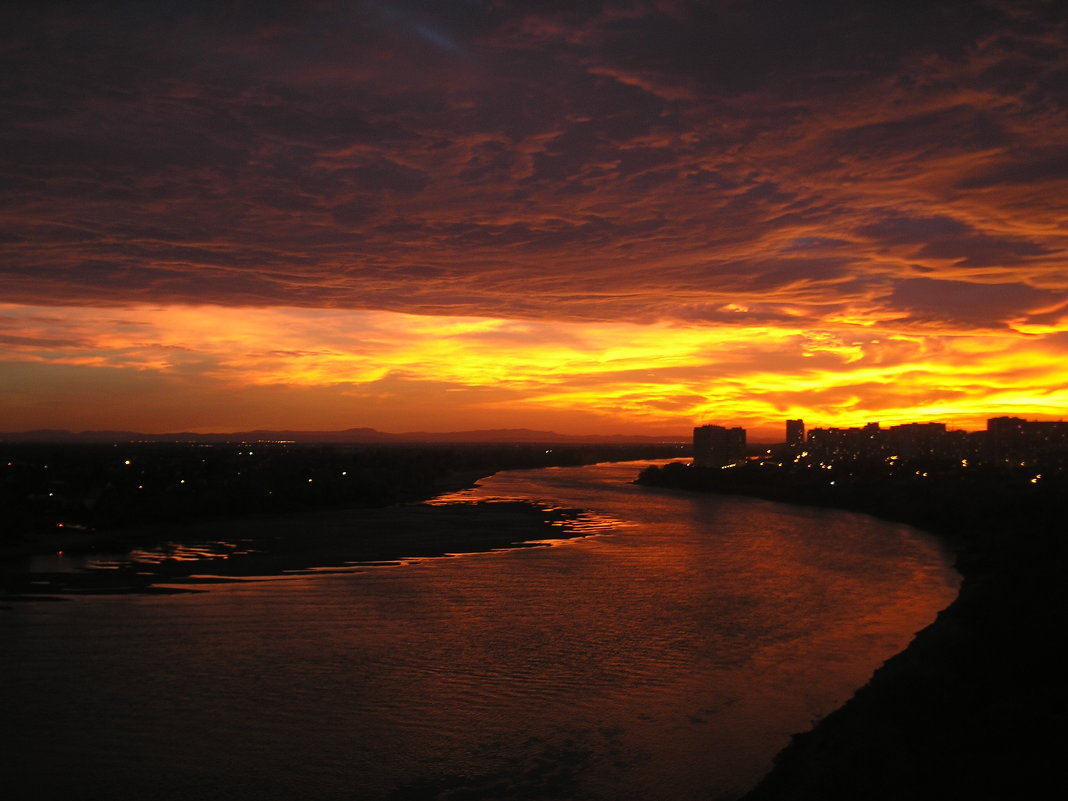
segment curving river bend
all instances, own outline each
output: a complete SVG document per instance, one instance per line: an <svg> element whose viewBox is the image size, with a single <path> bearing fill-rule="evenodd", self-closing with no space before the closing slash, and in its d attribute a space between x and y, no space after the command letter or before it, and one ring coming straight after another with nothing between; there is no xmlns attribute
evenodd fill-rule
<svg viewBox="0 0 1068 801"><path fill-rule="evenodd" d="M755 499L654 490L630 484L645 462L501 472L472 489L439 497L434 504L499 498L583 509L584 537L527 548L214 585L204 594L85 597L70 603L22 603L1 614L4 713L16 744L6 749L8 786L26 788L26 798L190 799L586 799L731 799L755 784L790 737L842 703L955 597L958 578L938 541L914 529L847 512L788 506Z"/></svg>

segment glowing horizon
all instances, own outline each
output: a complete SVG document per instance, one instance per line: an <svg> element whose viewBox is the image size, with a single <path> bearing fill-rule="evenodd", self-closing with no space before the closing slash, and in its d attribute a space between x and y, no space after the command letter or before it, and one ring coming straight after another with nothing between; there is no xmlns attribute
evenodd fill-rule
<svg viewBox="0 0 1068 801"><path fill-rule="evenodd" d="M1004 414L1049 418L1068 404L1068 388L1046 389L1065 373L1062 360L1036 337L1016 334L941 337L932 356L933 337L915 338L865 325L819 332L788 327L709 327L675 323L562 323L466 317L432 317L388 312L145 305L128 308L33 307L0 305L0 317L14 364L83 401L95 392L113 405L104 415L84 414L81 428L145 428L146 433L183 430L203 433L254 428L336 429L365 426L395 431L513 427L550 428L560 433L684 433L704 421L743 426L764 437L781 432L784 419L801 417L809 427L935 421L971 429L983 428L987 418ZM249 420L248 396L260 393L265 405L284 397L293 409L301 410L301 389L315 393L315 401L301 412L311 422L300 427L261 412ZM199 421L152 417L158 407L135 410L147 392L193 410L214 398L215 413ZM127 398L114 396L109 382L94 391L94 370L126 375L139 389ZM55 428L50 410L25 407L19 429ZM453 409L428 426L428 410L452 397ZM357 403L366 411L358 420L343 409ZM1022 353L1028 354L1025 371L1014 366Z"/></svg>

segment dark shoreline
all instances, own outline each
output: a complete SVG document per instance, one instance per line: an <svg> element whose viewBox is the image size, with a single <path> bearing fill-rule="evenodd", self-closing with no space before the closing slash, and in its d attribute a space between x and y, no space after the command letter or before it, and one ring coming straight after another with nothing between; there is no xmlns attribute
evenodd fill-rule
<svg viewBox="0 0 1068 801"><path fill-rule="evenodd" d="M492 514L464 509L441 510L419 505L444 493L460 490L497 471L669 457L679 452L679 443L435 443L382 445L254 443L115 443L0 443L8 467L0 481L0 597L21 600L81 592L160 592L159 581L170 578L188 583L191 572L250 575L513 547L524 541L574 536L566 531L567 510L548 512L531 505L493 505ZM75 574L68 559L29 570L33 556L99 554L117 557L137 548L158 551L134 565L120 564ZM175 543L202 546L202 559L188 548L170 547Z"/></svg>
<svg viewBox="0 0 1068 801"><path fill-rule="evenodd" d="M212 532L221 536L224 529L236 528L245 530L272 527L324 518L374 512L419 503L443 494L475 486L478 481L493 474L490 469L451 473L437 480L423 492L400 503L366 506L291 511L286 513L265 512L261 514L226 514L197 518L183 522L146 522L126 527L107 528L100 530L40 529L23 532L18 543L8 543L0 549L0 565L7 565L34 556L60 551L72 554L113 553L154 545L187 536L192 531Z"/></svg>
<svg viewBox="0 0 1068 801"><path fill-rule="evenodd" d="M1062 796L1068 789L1068 778L1061 764L1068 752L1068 695L1063 647L1068 639L1068 584L1065 579L1064 494L1060 489L1040 501L1016 491L945 479L921 486L857 483L837 496L788 479L765 480L765 475L683 481L679 470L674 480L639 482L682 489L748 495L779 501L846 509L913 525L940 538L957 553L956 568L964 578L957 598L899 654L889 659L847 703L792 740L776 758L774 768L742 801L969 799L1024 799Z"/></svg>
<svg viewBox="0 0 1068 801"><path fill-rule="evenodd" d="M501 470L589 464L596 462L670 457L679 454L680 444L562 444L507 443L355 445L303 445L287 443L0 443L0 561L30 553L105 547L128 542L159 527L198 525L205 521L302 515L321 511L381 508L426 500Z"/></svg>
<svg viewBox="0 0 1068 801"><path fill-rule="evenodd" d="M161 557L157 562L134 561L106 569L49 571L28 569L32 557L55 553L56 542L50 532L47 540L28 540L20 550L0 558L0 607L11 602L50 601L90 594L194 592L199 585L277 575L397 563L408 560L531 546L539 541L584 536L568 529L568 521L580 514L580 510L542 508L526 502L481 502L473 504L435 505L416 501L379 508L332 509L290 514L215 518L183 524L158 524L85 536L65 535L66 552L88 557L124 554L140 547L157 551ZM484 474L456 474L438 484L432 497L474 486ZM183 559L177 542L216 551L195 559ZM237 545L237 549L221 548L218 543ZM175 554L166 559L170 547Z"/></svg>

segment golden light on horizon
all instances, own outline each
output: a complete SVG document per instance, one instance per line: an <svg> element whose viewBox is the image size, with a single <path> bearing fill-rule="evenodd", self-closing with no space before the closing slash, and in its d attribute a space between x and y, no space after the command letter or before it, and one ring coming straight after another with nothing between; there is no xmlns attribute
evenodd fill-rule
<svg viewBox="0 0 1068 801"><path fill-rule="evenodd" d="M725 14L699 2L561 6L420 4L449 41L400 36L392 15L362 14L355 26L350 4L316 4L285 18L222 28L203 8L177 8L175 32L150 9L143 18L41 9L10 35L12 114L4 132L0 288L0 414L8 427L119 427L184 428L373 426L394 429L540 426L569 432L686 431L695 416L777 433L785 415L825 425L941 418L974 428L996 413L1060 417L1068 358L1068 256L1064 18L1056 4L919 5L904 16L890 5L859 6L845 18L834 5L736 4ZM79 24L115 45L82 49ZM782 14L805 32L781 47ZM230 83L217 80L223 58Z"/></svg>
<svg viewBox="0 0 1068 801"><path fill-rule="evenodd" d="M55 377L67 366L109 374L137 374L198 406L197 393L209 388L206 398L229 397L244 419L269 419L271 399L257 391L309 391L313 397L299 406L306 422L274 423L273 427L340 428L369 424L363 404L391 405L398 422L409 408L409 429L426 428L427 396L447 419L511 419L517 428L527 419L552 420L562 433L685 433L692 424L710 420L744 426L767 436L777 435L785 418L804 418L809 426L855 426L870 422L943 421L957 427L982 428L987 417L1008 413L1026 416L1059 416L1068 406L1068 365L1038 337L1017 332L971 334L903 333L867 325L844 326L835 318L826 331L784 326L707 326L677 323L590 323L424 316L387 312L200 306L139 306L107 309L67 307L59 317L53 309L9 305L0 308L6 331L17 331L4 356ZM31 406L33 387L16 387ZM32 414L24 410L23 428L37 425ZM178 420L173 428L192 427Z"/></svg>

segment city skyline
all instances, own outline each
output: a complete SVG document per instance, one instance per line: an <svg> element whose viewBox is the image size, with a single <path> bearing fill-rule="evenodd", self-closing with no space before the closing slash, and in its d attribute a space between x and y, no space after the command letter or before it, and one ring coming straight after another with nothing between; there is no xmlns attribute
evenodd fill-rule
<svg viewBox="0 0 1068 801"><path fill-rule="evenodd" d="M138 430L149 433L369 427L388 432L524 428L574 433L682 436L702 420L746 428L755 441L779 440L786 418L814 427L935 421L977 431L992 417L1061 420L1068 405L1068 272L1066 268L1066 13L1059 3L950 1L921 8L867 8L831 3L391 3L367 1L294 8L185 4L175 9L116 3L114 14L65 3L19 10L2 36L8 125L1 136L0 429Z"/></svg>

